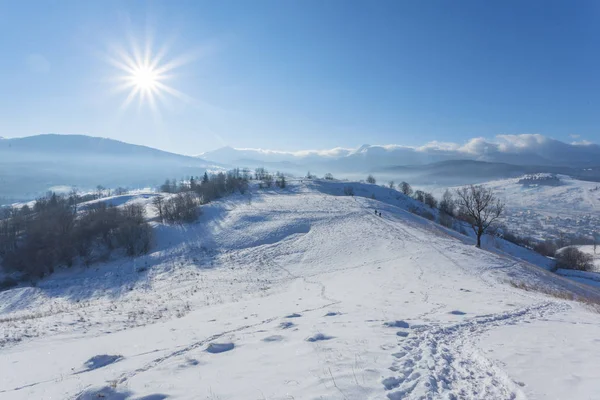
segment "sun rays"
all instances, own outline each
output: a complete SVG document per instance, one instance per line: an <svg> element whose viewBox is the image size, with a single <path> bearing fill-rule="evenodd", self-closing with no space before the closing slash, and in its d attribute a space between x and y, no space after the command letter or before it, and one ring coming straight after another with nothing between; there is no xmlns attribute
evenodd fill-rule
<svg viewBox="0 0 600 400"><path fill-rule="evenodd" d="M166 47L154 52L151 41L147 40L143 48L131 39L129 49L119 48L115 49L112 55L107 56L108 62L118 69L119 73L115 80L117 81L116 92L127 93L122 106L124 110L137 100L138 107L149 106L154 112L158 112L158 104L163 101L169 96L184 100L189 97L172 87L168 82L174 78L174 70L191 60L185 57L181 57L170 60L166 60Z"/></svg>

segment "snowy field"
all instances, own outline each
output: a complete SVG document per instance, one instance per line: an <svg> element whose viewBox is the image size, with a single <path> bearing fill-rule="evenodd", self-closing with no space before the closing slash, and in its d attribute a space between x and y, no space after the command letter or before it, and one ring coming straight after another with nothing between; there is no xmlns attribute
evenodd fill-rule
<svg viewBox="0 0 600 400"><path fill-rule="evenodd" d="M342 196L345 182L296 182L285 190L253 191L251 196L233 196L203 207L203 215L195 225L170 226L154 223L157 242L151 254L134 259L121 258L94 267L61 271L32 287L20 287L0 293L0 399L278 399L593 399L600 393L600 317L592 306L518 287L534 287L544 291L600 300L600 290L547 272L544 258L496 239L485 241L489 251L475 249L473 240L405 211L420 204L379 186L354 184L356 197ZM124 200L150 203L150 196Z"/></svg>

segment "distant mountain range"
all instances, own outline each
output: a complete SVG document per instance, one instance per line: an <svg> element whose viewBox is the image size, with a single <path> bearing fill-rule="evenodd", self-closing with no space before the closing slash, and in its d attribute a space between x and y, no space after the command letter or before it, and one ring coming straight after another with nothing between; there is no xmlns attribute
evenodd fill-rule
<svg viewBox="0 0 600 400"><path fill-rule="evenodd" d="M169 178L180 178L191 175L201 175L208 169L218 169L219 166L199 158L175 154L148 147L130 144L110 139L77 135L46 134L22 138L0 139L0 202L34 198L53 188L61 186L76 186L84 190L93 188L97 185L108 187L141 187L157 185Z"/></svg>
<svg viewBox="0 0 600 400"><path fill-rule="evenodd" d="M392 145L378 146L364 145L356 149L336 148L329 150L288 152L254 149L238 149L227 147L192 157L109 139L79 135L47 134L22 138L0 139L0 203L33 198L58 186L75 187L85 190L100 185L107 187L137 187L156 186L168 178L178 178L202 174L207 170L220 170L235 167L265 167L270 170L302 175L309 171L320 176L330 171L338 177L363 178L369 173L374 173L381 180L405 180L417 184L450 185L481 182L493 179L516 177L524 174L546 172L570 175L579 179L600 180L600 147L593 144L568 144L536 135L521 135L491 143L477 138L462 146L444 143L433 143L420 147Z"/></svg>
<svg viewBox="0 0 600 400"><path fill-rule="evenodd" d="M356 149L338 148L329 150L288 152L258 149L238 149L226 147L201 154L201 158L227 164L238 164L242 161L247 164L258 165L265 163L289 163L304 168L308 167L329 169L333 172L355 172L374 171L392 166L423 165L444 161L457 160L468 160L519 165L565 167L594 167L600 165L600 146L589 143L566 143L539 135L500 135L494 142L477 137L462 145L434 142L418 147L412 147L397 145L363 145Z"/></svg>

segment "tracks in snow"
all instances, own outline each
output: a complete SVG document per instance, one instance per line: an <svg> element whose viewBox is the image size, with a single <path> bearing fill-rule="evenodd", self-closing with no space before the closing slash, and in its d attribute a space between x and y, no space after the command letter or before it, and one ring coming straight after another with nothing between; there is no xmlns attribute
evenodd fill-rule
<svg viewBox="0 0 600 400"><path fill-rule="evenodd" d="M382 380L389 400L396 400L409 398L426 399L446 399L450 400L467 399L525 399L524 395L517 384L513 382L509 376L475 349L473 343L477 337L487 330L500 326L513 325L565 310L571 307L564 303L546 302L510 312L480 316L455 324L443 326L414 326L406 338L399 336L399 350L392 354L394 361L390 368L395 374Z"/></svg>

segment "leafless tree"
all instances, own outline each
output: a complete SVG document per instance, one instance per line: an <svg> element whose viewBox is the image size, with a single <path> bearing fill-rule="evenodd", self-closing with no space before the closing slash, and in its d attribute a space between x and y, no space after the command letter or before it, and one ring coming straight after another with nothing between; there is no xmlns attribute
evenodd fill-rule
<svg viewBox="0 0 600 400"><path fill-rule="evenodd" d="M107 189L101 185L97 185L96 189L97 197L98 198L102 198L104 195L104 191Z"/></svg>
<svg viewBox="0 0 600 400"><path fill-rule="evenodd" d="M456 191L459 207L464 211L464 215L477 236L477 247L481 248L481 238L488 229L503 213L505 206L503 202L495 196L492 190L479 185L479 186L470 185L469 187L464 187Z"/></svg>
<svg viewBox="0 0 600 400"><path fill-rule="evenodd" d="M441 212L446 214L449 216L453 216L454 214L454 201L451 192L448 190L446 190L443 195L442 199L439 204L439 207Z"/></svg>
<svg viewBox="0 0 600 400"><path fill-rule="evenodd" d="M368 175L367 179L366 180L367 183L372 184L376 184L376 178L372 175Z"/></svg>
<svg viewBox="0 0 600 400"><path fill-rule="evenodd" d="M392 179L388 184L390 189L395 189L395 183Z"/></svg>
<svg viewBox="0 0 600 400"><path fill-rule="evenodd" d="M413 190L410 184L406 182L402 182L400 185L402 193L407 196L411 196L413 194Z"/></svg>
<svg viewBox="0 0 600 400"><path fill-rule="evenodd" d="M159 219L162 223L164 220L164 199L162 195L156 195L152 200L152 204L159 216Z"/></svg>

